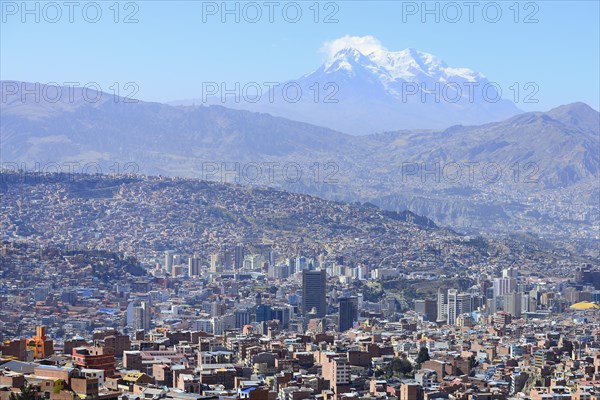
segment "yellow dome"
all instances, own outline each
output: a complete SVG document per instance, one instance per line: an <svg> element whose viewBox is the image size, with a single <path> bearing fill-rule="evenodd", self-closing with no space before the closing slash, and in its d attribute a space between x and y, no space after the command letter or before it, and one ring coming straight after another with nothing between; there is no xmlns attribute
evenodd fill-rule
<svg viewBox="0 0 600 400"><path fill-rule="evenodd" d="M592 302L588 302L584 301L582 302L576 303L570 306L571 309L579 310L598 309L600 308L600 306Z"/></svg>

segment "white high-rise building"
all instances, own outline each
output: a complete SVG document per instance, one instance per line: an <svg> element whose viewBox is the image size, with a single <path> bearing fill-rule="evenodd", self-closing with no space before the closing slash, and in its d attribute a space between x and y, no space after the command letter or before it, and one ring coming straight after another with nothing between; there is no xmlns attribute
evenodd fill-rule
<svg viewBox="0 0 600 400"><path fill-rule="evenodd" d="M211 319L205 318L201 319L200 319L193 321L190 322L190 328L193 330L198 331L202 331L208 333L213 333L213 326L214 328L212 317Z"/></svg>
<svg viewBox="0 0 600 400"><path fill-rule="evenodd" d="M444 289L440 288L438 289L437 312L437 321L439 322L443 322L447 321L448 307L448 302L447 293Z"/></svg>
<svg viewBox="0 0 600 400"><path fill-rule="evenodd" d="M516 291L516 286L517 280L514 278L504 277L502 278L495 278L493 281L493 286L494 298L498 298L506 294Z"/></svg>
<svg viewBox="0 0 600 400"><path fill-rule="evenodd" d="M164 254L165 256L164 269L171 274L174 263L174 255L173 251L167 250Z"/></svg>
<svg viewBox="0 0 600 400"><path fill-rule="evenodd" d="M522 294L514 292L504 295L504 310L516 318L520 318L522 311Z"/></svg>
<svg viewBox="0 0 600 400"><path fill-rule="evenodd" d="M446 322L450 325L454 325L456 321L456 317L459 315L458 310L458 291L455 289L449 289L447 293L447 318Z"/></svg>
<svg viewBox="0 0 600 400"><path fill-rule="evenodd" d="M456 320L459 315L473 312L473 296L468 293L460 293L455 289L449 289L445 297L446 303L442 311L446 311L446 323L450 325L456 324ZM439 302L439 292L438 290L438 300ZM438 302L438 310L440 309ZM441 320L439 316L437 320Z"/></svg>
<svg viewBox="0 0 600 400"><path fill-rule="evenodd" d="M135 300L130 302L127 309L127 324L131 329L136 330L149 330L151 326L151 317L150 308L148 302L141 300Z"/></svg>
<svg viewBox="0 0 600 400"><path fill-rule="evenodd" d="M513 267L508 267L510 268L503 269L502 273L502 277L505 278L518 278L519 274L518 269Z"/></svg>

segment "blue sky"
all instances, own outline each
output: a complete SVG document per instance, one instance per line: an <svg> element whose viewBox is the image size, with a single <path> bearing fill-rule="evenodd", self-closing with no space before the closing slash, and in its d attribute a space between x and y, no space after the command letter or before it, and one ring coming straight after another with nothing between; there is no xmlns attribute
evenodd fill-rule
<svg viewBox="0 0 600 400"><path fill-rule="evenodd" d="M238 8L239 23L235 21L236 14L222 14L223 2L189 1L151 1L119 2L115 8L114 1L77 2L70 21L69 10L62 2L27 2L32 13L25 14L21 2L1 0L0 78L43 82L97 82L105 92L116 81L122 88L126 82L135 82L139 88L138 99L164 101L200 97L201 82L250 82L283 81L296 78L317 68L324 60L323 43L347 35L359 36L372 35L391 51L411 47L437 55L450 66L465 67L481 72L508 92L515 82L521 87L532 81L539 87L538 104L524 103L520 97L517 105L524 110L545 110L558 105L576 101L583 101L599 109L600 34L599 27L599 1L558 1L518 2L479 2L470 10L464 1L426 3L431 14L423 14L422 2L384 1L341 1L316 3L312 1L286 2L273 1L273 22L269 20L269 7L263 2L227 2L229 9ZM262 13L261 19L252 24L258 8ZM138 22L123 23L127 15ZM298 7L303 15L298 18L295 13ZM515 98L512 91L504 97ZM103 14L96 18L96 8Z"/></svg>

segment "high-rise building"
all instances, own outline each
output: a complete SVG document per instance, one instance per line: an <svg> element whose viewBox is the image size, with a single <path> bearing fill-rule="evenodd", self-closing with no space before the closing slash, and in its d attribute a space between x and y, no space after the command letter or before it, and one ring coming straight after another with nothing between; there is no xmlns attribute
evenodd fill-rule
<svg viewBox="0 0 600 400"><path fill-rule="evenodd" d="M458 314L471 313L475 308L474 303L480 299L478 298L476 299L472 294L468 293L459 293L457 297L457 304L458 308L457 312Z"/></svg>
<svg viewBox="0 0 600 400"><path fill-rule="evenodd" d="M505 278L513 278L517 279L519 276L519 270L514 267L507 267L509 268L504 268L502 271L502 277Z"/></svg>
<svg viewBox="0 0 600 400"><path fill-rule="evenodd" d="M233 268L234 268L234 251L229 249L230 248L225 247L222 251L222 263L225 270L229 270Z"/></svg>
<svg viewBox="0 0 600 400"><path fill-rule="evenodd" d="M235 326L236 328L241 330L244 326L249 324L250 322L250 311L247 309L238 309L240 310L235 310L234 314L235 318Z"/></svg>
<svg viewBox="0 0 600 400"><path fill-rule="evenodd" d="M524 293L522 294L521 303L521 307L522 313L532 312L536 311L537 307L537 302L535 298L529 293Z"/></svg>
<svg viewBox="0 0 600 400"><path fill-rule="evenodd" d="M437 301L433 299L426 299L422 300L415 300L415 312L426 317L426 320L429 321L435 322L437 318Z"/></svg>
<svg viewBox="0 0 600 400"><path fill-rule="evenodd" d="M514 278L506 277L501 278L495 278L493 282L494 297L497 298L504 295L508 293L514 292L516 290L516 286L517 280Z"/></svg>
<svg viewBox="0 0 600 400"><path fill-rule="evenodd" d="M354 268L353 273L353 278L359 280L366 280L368 275L368 267L365 265L359 265L358 267Z"/></svg>
<svg viewBox="0 0 600 400"><path fill-rule="evenodd" d="M274 278L278 280L283 280L288 278L289 274L289 268L286 264L281 264L276 266L274 270Z"/></svg>
<svg viewBox="0 0 600 400"><path fill-rule="evenodd" d="M261 273L265 263L265 257L260 254L254 254L252 255L246 255L244 259L244 266L243 268L247 270L251 270L255 271L260 269Z"/></svg>
<svg viewBox="0 0 600 400"><path fill-rule="evenodd" d="M164 268L167 272L171 273L174 263L174 252L170 250L168 250L164 252L165 257Z"/></svg>
<svg viewBox="0 0 600 400"><path fill-rule="evenodd" d="M352 328L354 323L358 320L358 299L355 295L350 297L344 297L340 298L339 309L339 331L344 332Z"/></svg>
<svg viewBox="0 0 600 400"><path fill-rule="evenodd" d="M281 327L285 329L287 329L289 326L290 317L292 314L293 307L292 309L290 306L283 306L285 307L280 307L272 309L272 319L276 319L276 320L280 321Z"/></svg>
<svg viewBox="0 0 600 400"><path fill-rule="evenodd" d="M447 293L447 310L446 323L452 325L456 324L456 320L459 315L467 313L471 313L473 310L472 300L472 295L468 293L460 293L455 289L449 289Z"/></svg>
<svg viewBox="0 0 600 400"><path fill-rule="evenodd" d="M438 289L437 312L437 323L444 323L447 321L448 307L448 300L447 293L444 289L440 288Z"/></svg>
<svg viewBox="0 0 600 400"><path fill-rule="evenodd" d="M222 259L221 254L217 253L215 254L211 254L210 257L210 264L211 272L215 273L220 271L222 267Z"/></svg>
<svg viewBox="0 0 600 400"><path fill-rule="evenodd" d="M513 267L509 267L502 270L502 277L505 278L518 278L519 274L518 269Z"/></svg>
<svg viewBox="0 0 600 400"><path fill-rule="evenodd" d="M486 305L487 313L490 315L496 313L497 309L497 304L496 299L492 298L488 298L487 300L486 298Z"/></svg>
<svg viewBox="0 0 600 400"><path fill-rule="evenodd" d="M142 330L146 331L150 329L151 317L149 304L145 301L141 300L135 300L130 302L127 309L127 322L128 326L134 330Z"/></svg>
<svg viewBox="0 0 600 400"><path fill-rule="evenodd" d="M269 258L268 260L270 265L275 265L277 261L277 253L273 250L272 249L269 253Z"/></svg>
<svg viewBox="0 0 600 400"><path fill-rule="evenodd" d="M289 275L292 275L298 271L296 268L296 263L295 258L288 258L286 262L289 267Z"/></svg>
<svg viewBox="0 0 600 400"><path fill-rule="evenodd" d="M273 244L269 243L262 243L255 245L255 247L259 254L260 254L266 259L264 260L269 260L270 254L273 249Z"/></svg>
<svg viewBox="0 0 600 400"><path fill-rule="evenodd" d="M190 277L195 276L199 276L200 272L200 268L201 262L200 258L199 258L195 256L194 257L190 257L188 260L188 276Z"/></svg>
<svg viewBox="0 0 600 400"><path fill-rule="evenodd" d="M301 271L306 270L308 269L308 265L306 257L302 256L298 256L295 261L296 271Z"/></svg>
<svg viewBox="0 0 600 400"><path fill-rule="evenodd" d="M244 258L246 254L244 244L240 243L235 246L234 251L234 268L235 270L239 270L243 268L243 266Z"/></svg>
<svg viewBox="0 0 600 400"><path fill-rule="evenodd" d="M272 309L270 305L264 304L260 304L256 309L256 322L260 322L269 321L272 319Z"/></svg>
<svg viewBox="0 0 600 400"><path fill-rule="evenodd" d="M515 293L504 294L504 311L505 311L515 318L520 318L522 311L522 293L513 292Z"/></svg>
<svg viewBox="0 0 600 400"><path fill-rule="evenodd" d="M302 313L305 317L311 310L315 309L317 317L324 317L326 314L326 270L315 270L313 271L303 270L302 275Z"/></svg>
<svg viewBox="0 0 600 400"><path fill-rule="evenodd" d="M458 310L458 290L454 289L449 289L447 293L448 304L447 305L447 318L446 320L447 324L451 325L455 324L457 315L459 315Z"/></svg>

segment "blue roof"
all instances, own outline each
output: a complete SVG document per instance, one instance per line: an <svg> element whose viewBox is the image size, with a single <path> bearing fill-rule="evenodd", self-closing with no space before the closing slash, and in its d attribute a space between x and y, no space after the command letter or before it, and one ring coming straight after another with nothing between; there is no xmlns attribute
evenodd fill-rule
<svg viewBox="0 0 600 400"><path fill-rule="evenodd" d="M112 308L100 308L96 311L99 313L102 313L112 315L118 314L119 310Z"/></svg>

